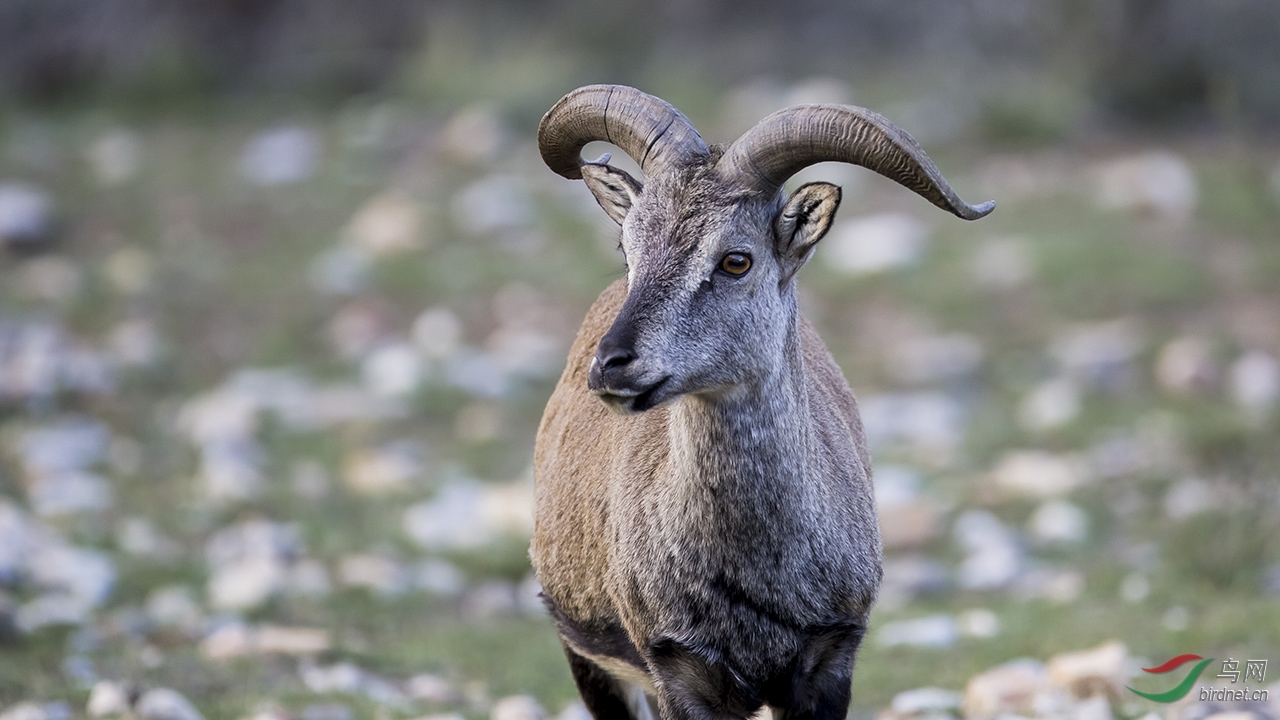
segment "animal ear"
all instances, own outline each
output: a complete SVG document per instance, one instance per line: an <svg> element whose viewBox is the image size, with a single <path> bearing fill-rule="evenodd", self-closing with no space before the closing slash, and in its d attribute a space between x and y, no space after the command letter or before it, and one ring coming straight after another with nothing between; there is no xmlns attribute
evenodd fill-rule
<svg viewBox="0 0 1280 720"><path fill-rule="evenodd" d="M804 184L794 192L776 218L774 224L780 256L791 259L797 268L808 260L816 244L829 230L842 196L841 189L833 184L822 182Z"/></svg>
<svg viewBox="0 0 1280 720"><path fill-rule="evenodd" d="M615 222L621 225L627 213L642 191L642 184L626 172L608 165L606 156L602 162L585 163L580 167L582 178L600 205Z"/></svg>

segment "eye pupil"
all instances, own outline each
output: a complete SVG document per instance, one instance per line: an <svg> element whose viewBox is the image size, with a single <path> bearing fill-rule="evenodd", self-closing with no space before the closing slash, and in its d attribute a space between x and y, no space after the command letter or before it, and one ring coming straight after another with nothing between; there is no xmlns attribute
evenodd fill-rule
<svg viewBox="0 0 1280 720"><path fill-rule="evenodd" d="M747 272L751 266L751 260L749 256L739 253L730 253L723 258L720 266L723 271L732 275L741 275Z"/></svg>

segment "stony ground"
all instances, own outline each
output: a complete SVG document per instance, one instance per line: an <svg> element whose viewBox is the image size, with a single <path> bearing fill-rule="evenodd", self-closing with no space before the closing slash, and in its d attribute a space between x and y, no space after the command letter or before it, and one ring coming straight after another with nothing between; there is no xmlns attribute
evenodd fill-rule
<svg viewBox="0 0 1280 720"><path fill-rule="evenodd" d="M583 717L526 559L535 425L585 307L622 269L608 221L583 187L547 172L533 147L533 126L478 105L455 113L393 102L354 103L332 114L226 106L197 117L7 111L0 123L0 539L0 719L15 720L132 714L147 718L236 718ZM841 217L801 279L803 302L859 394L873 445L886 554L886 584L855 674L855 716L907 720L1012 716L1098 720L1156 715L1196 720L1222 710L1280 718L1275 685L1271 705L1151 704L1123 688L1155 689L1140 670L1179 654L1272 661L1265 683L1280 681L1280 148L1216 139L1168 138L979 152L940 129L919 134L965 199L1000 201L991 218L966 225L868 172L836 167L809 172L845 186ZM726 139L764 113L793 101L841 99L838 83L733 92L700 123L710 139Z"/></svg>

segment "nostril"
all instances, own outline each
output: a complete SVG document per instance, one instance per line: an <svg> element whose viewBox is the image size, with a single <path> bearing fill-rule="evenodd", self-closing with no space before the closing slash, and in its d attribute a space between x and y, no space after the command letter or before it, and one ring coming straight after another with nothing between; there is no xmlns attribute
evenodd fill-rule
<svg viewBox="0 0 1280 720"><path fill-rule="evenodd" d="M618 347L601 347L597 354L597 361L602 369L609 369L618 368L626 365L632 361L636 356L633 352L627 349Z"/></svg>

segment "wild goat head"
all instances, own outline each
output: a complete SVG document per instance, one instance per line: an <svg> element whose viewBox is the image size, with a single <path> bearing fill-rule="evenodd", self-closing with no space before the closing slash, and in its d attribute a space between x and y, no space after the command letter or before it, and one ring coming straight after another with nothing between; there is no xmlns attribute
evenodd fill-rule
<svg viewBox="0 0 1280 720"><path fill-rule="evenodd" d="M728 396L745 387L760 389L796 364L786 354L788 336L796 332L795 276L829 228L842 195L839 187L823 182L806 184L784 200L781 186L798 171L817 162L840 161L865 166L909 188L941 208L970 221L992 212L994 201L971 207L959 198L913 138L879 114L849 105L801 105L774 112L727 147L708 147L686 117L665 101L625 86L597 85L580 88L562 98L543 118L539 131L540 152L548 167L566 178L583 179L607 214L621 226L621 246L627 265L628 296L611 329L600 342L589 374L588 385L607 405L621 412L641 412L682 394ZM586 143L599 140L613 143L641 164L646 183L608 164L608 156L587 163L579 156Z"/></svg>

